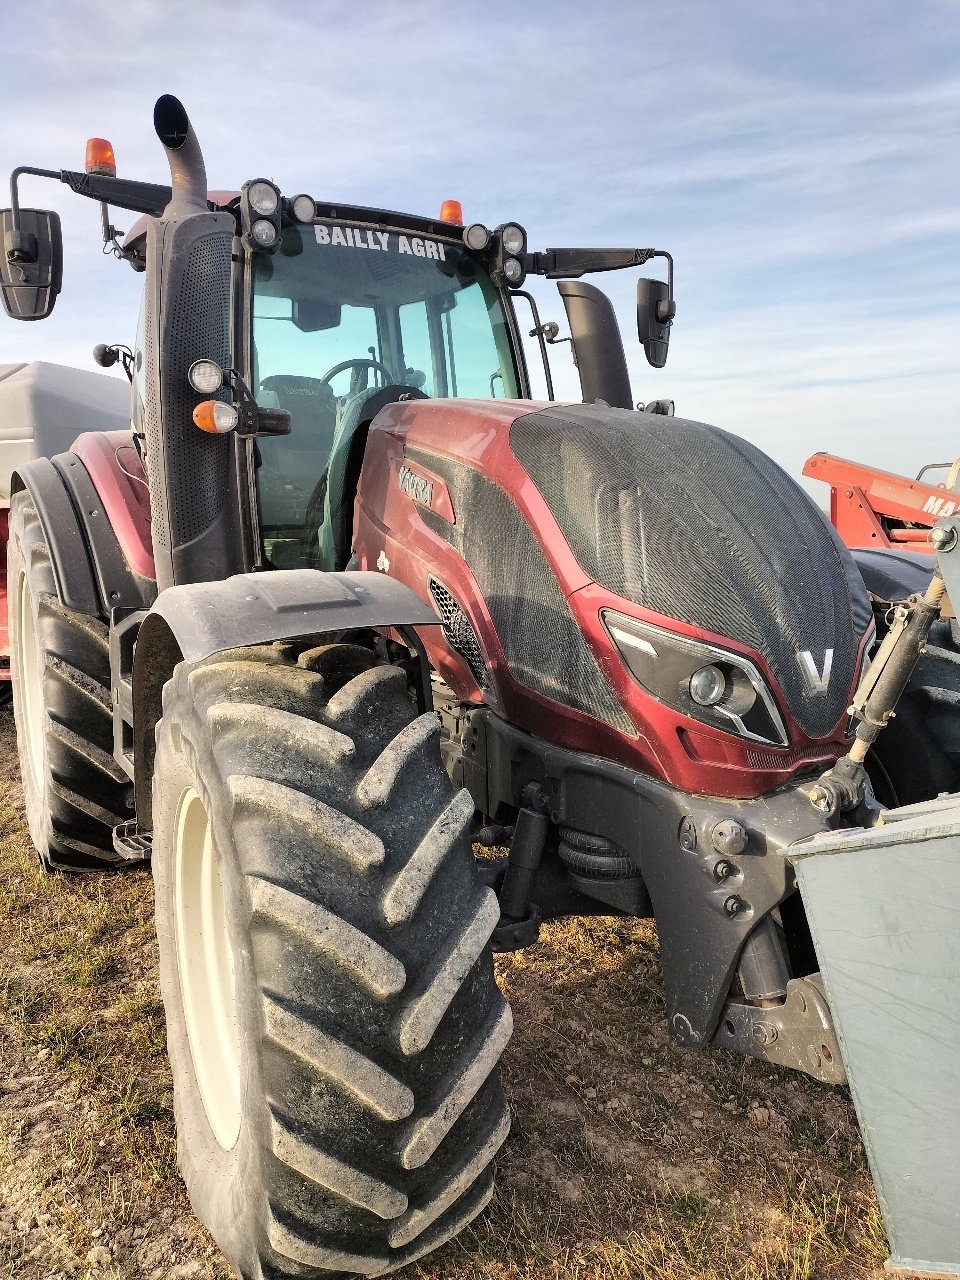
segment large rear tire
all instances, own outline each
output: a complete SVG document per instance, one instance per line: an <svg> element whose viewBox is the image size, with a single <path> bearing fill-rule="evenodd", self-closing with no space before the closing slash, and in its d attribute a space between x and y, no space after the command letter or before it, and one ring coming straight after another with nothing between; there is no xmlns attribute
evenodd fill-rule
<svg viewBox="0 0 960 1280"><path fill-rule="evenodd" d="M47 870L87 871L116 867L120 861L112 845L112 828L132 817L133 786L113 758L113 726L110 693L109 632L104 620L66 609L59 600L49 552L38 514L26 491L13 494L10 505L7 578L13 699L25 806L31 837Z"/></svg>
<svg viewBox="0 0 960 1280"><path fill-rule="evenodd" d="M180 664L165 689L154 780L154 865L162 985L174 1082L180 1166L195 1209L243 1280L384 1274L437 1247L481 1211L492 1193L491 1162L510 1125L496 1065L512 1028L510 1010L494 984L488 938L499 916L496 898L478 879L467 834L473 806L466 792L454 795L440 760L437 717L417 714L403 672L351 645L306 650L279 645L228 653L196 665Z"/></svg>

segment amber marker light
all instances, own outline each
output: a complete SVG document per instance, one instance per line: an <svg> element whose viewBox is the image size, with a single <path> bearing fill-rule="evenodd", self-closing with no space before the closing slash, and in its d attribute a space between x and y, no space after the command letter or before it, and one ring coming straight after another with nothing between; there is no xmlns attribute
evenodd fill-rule
<svg viewBox="0 0 960 1280"><path fill-rule="evenodd" d="M440 211L439 218L441 221L463 226L463 213L461 201L453 199L448 199L443 201Z"/></svg>
<svg viewBox="0 0 960 1280"><path fill-rule="evenodd" d="M206 400L197 405L193 411L193 421L202 431L212 434L220 434L228 432L236 427L238 420L238 410L233 406L217 400Z"/></svg>
<svg viewBox="0 0 960 1280"><path fill-rule="evenodd" d="M92 175L116 176L116 161L113 146L108 140L101 138L91 138L86 142L85 167L85 173Z"/></svg>

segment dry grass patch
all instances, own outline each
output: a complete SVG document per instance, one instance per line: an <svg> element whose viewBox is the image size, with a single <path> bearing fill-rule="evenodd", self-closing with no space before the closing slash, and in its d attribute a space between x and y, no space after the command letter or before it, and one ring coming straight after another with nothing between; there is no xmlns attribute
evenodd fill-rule
<svg viewBox="0 0 960 1280"><path fill-rule="evenodd" d="M547 925L537 949L497 959L498 977L514 1008L517 1031L503 1061L515 1126L499 1165L498 1190L489 1212L451 1245L404 1273L414 1280L863 1280L879 1276L886 1248L849 1098L844 1091L731 1055L686 1053L666 1036L655 929L646 922L595 919ZM0 711L0 1280L181 1280L226 1280L232 1274L192 1215L176 1170L171 1094L156 973L151 880L145 873L79 879L41 874L22 820L10 711Z"/></svg>
<svg viewBox="0 0 960 1280"><path fill-rule="evenodd" d="M218 1280L233 1276L191 1214L176 1168L171 1088L166 1060L163 1014L157 986L151 878L145 873L82 878L44 875L30 844L21 810L11 715L0 711L0 1088L0 1279L79 1276L115 1280L187 1276Z"/></svg>

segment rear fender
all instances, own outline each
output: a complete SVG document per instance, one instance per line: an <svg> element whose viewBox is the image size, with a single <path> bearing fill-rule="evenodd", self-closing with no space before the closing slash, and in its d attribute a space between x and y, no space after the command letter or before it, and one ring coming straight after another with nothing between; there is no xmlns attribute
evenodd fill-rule
<svg viewBox="0 0 960 1280"><path fill-rule="evenodd" d="M12 475L11 496L26 489L37 511L51 559L51 565L59 599L66 608L93 616L99 616L101 612L100 598L84 533L62 475L51 459L36 459Z"/></svg>
<svg viewBox="0 0 960 1280"><path fill-rule="evenodd" d="M113 526L118 504L104 501L84 459L72 451L46 459L35 459L12 476L11 494L26 489L36 507L50 554L58 596L64 607L96 617L109 618L114 610L148 609L156 594L155 582L134 570Z"/></svg>
<svg viewBox="0 0 960 1280"><path fill-rule="evenodd" d="M439 624L438 616L404 585L375 572L326 573L304 569L234 576L221 582L182 585L165 589L140 622L126 687L120 689L120 700L130 706L132 721L132 755L138 825L144 830L152 830L152 784L155 750L155 729L162 713L162 690L179 661L194 663L232 649L323 634L353 632L376 628L397 630L418 658L417 688L422 710L432 706L426 655L413 627Z"/></svg>

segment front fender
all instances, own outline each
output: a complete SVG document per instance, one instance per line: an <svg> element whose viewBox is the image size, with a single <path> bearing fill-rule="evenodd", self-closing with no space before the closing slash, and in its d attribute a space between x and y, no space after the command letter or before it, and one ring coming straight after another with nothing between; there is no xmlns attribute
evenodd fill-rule
<svg viewBox="0 0 960 1280"><path fill-rule="evenodd" d="M328 573L307 569L238 575L219 582L176 586L163 590L139 626L133 657L132 704L134 775L138 825L146 831L152 828L152 782L155 748L154 730L161 714L163 688L179 661L197 662L226 650L319 634L381 628L407 628L439 624L438 616L404 585L375 572ZM419 652L419 643L410 631L410 636Z"/></svg>

